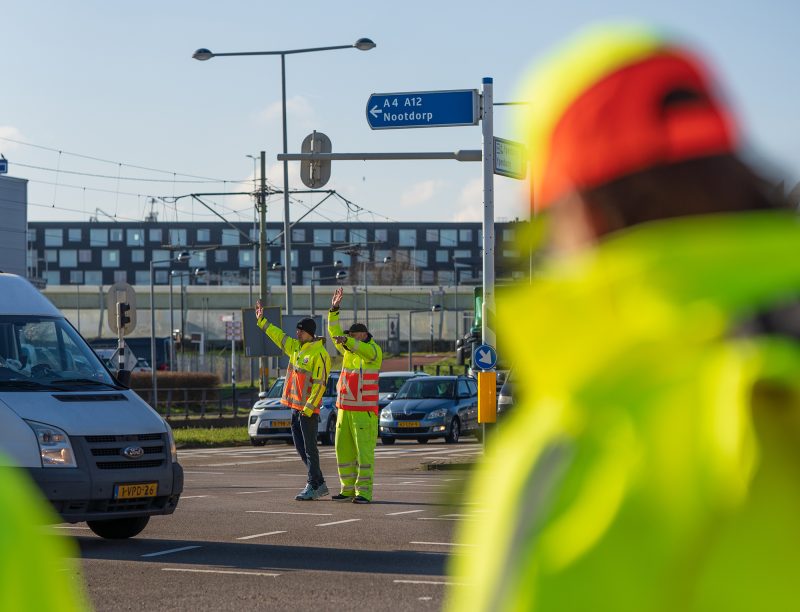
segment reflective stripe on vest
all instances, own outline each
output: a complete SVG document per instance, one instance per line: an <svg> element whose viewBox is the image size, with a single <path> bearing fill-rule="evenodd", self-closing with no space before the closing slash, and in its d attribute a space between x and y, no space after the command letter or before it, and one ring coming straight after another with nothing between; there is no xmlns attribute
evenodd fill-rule
<svg viewBox="0 0 800 612"><path fill-rule="evenodd" d="M377 403L379 398L378 385L379 369L356 369L343 368L341 372L337 386L337 407L343 410L370 411L377 413Z"/></svg>

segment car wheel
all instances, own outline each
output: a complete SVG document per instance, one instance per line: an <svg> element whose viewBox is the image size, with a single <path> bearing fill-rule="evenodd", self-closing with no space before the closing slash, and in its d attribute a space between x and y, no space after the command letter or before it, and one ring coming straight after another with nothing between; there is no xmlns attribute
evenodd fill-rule
<svg viewBox="0 0 800 612"><path fill-rule="evenodd" d="M284 440L287 445L294 445L294 440L291 438L289 438Z"/></svg>
<svg viewBox="0 0 800 612"><path fill-rule="evenodd" d="M265 446L266 444L266 440L251 438L251 442L252 446Z"/></svg>
<svg viewBox="0 0 800 612"><path fill-rule="evenodd" d="M427 444L429 440L428 438L417 438L417 442L420 444Z"/></svg>
<svg viewBox="0 0 800 612"><path fill-rule="evenodd" d="M396 442L395 438L381 437L381 441L383 445L392 445Z"/></svg>
<svg viewBox="0 0 800 612"><path fill-rule="evenodd" d="M149 522L149 515L142 517L137 517L106 520L87 521L87 524L94 533L103 538L110 539L125 539L133 537L139 534Z"/></svg>
<svg viewBox="0 0 800 612"><path fill-rule="evenodd" d="M322 437L322 441L323 445L335 445L335 438L337 417L336 413L332 413L328 419L328 423L326 429L326 433Z"/></svg>
<svg viewBox="0 0 800 612"><path fill-rule="evenodd" d="M460 437L460 423L458 418L454 418L451 423L449 433L445 437L446 443L450 444L454 444L458 442Z"/></svg>

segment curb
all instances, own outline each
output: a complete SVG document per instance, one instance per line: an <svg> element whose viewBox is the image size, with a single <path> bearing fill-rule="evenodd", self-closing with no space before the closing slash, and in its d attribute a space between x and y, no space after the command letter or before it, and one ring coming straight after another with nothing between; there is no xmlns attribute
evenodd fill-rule
<svg viewBox="0 0 800 612"><path fill-rule="evenodd" d="M420 463L420 469L428 471L449 470L463 470L465 471L470 470L474 467L475 463L470 461L459 461L437 460L433 460Z"/></svg>

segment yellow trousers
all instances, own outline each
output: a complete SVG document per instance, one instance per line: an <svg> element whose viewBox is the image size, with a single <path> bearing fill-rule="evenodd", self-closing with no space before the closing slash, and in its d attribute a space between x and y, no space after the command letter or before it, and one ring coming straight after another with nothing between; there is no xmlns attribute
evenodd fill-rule
<svg viewBox="0 0 800 612"><path fill-rule="evenodd" d="M351 496L361 496L372 501L375 447L377 438L378 416L371 412L340 410L338 412L335 439L335 448L342 495Z"/></svg>

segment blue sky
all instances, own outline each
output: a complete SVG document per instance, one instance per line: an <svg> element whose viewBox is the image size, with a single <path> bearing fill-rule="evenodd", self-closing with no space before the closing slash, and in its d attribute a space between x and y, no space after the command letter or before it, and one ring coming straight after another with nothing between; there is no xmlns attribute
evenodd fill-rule
<svg viewBox="0 0 800 612"><path fill-rule="evenodd" d="M201 46L219 52L270 50L348 44L365 35L378 43L373 51L343 50L287 57L288 150L298 152L303 138L315 128L331 137L334 151L447 151L481 147L480 126L399 130L369 130L364 107L371 92L480 88L482 77L494 77L496 102L512 100L520 77L556 43L587 24L618 19L645 21L673 31L692 42L719 72L724 90L743 121L748 153L773 175L793 185L800 177L800 83L797 79L799 3L766 0L756 4L698 0L663 2L609 0L603 3L566 0L550 3L505 1L300 2L111 1L39 2L0 1L0 51L2 58L0 109L0 150L11 162L11 175L29 179L29 220L86 219L98 209L121 220L141 220L150 207L147 196L170 197L194 192L247 190L252 187L253 161L245 155L267 151L268 177L280 187L283 177L275 156L281 149L280 98L280 60L276 57L232 57L199 62L190 57ZM310 219L345 220L479 220L481 216L481 164L450 161L334 162L329 185L364 210L348 210L340 201L324 203ZM523 182L496 176L497 217L526 217ZM161 220L218 220L207 210L185 198L176 204L159 200L155 207ZM253 220L250 198L230 196L208 198L218 212L231 220ZM506 107L495 110L495 136L510 138L515 109ZM319 194L304 194L292 206L293 219L322 198ZM268 220L282 220L282 205L279 196L270 201ZM297 164L291 164L290 188L301 188ZM220 181L195 182L186 174Z"/></svg>

